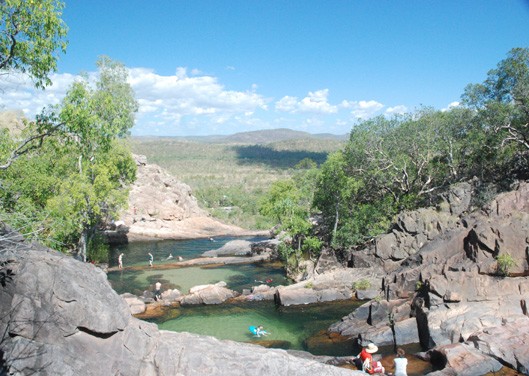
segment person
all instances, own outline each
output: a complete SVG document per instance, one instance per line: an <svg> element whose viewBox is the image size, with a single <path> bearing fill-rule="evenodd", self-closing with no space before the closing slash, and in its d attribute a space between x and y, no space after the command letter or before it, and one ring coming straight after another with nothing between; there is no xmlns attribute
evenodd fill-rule
<svg viewBox="0 0 529 376"><path fill-rule="evenodd" d="M170 253L166 260L174 259L173 258L173 257L172 253Z"/></svg>
<svg viewBox="0 0 529 376"><path fill-rule="evenodd" d="M179 256L177 257L178 261L183 261L183 257L181 256Z"/></svg>
<svg viewBox="0 0 529 376"><path fill-rule="evenodd" d="M262 325L259 325L257 328L256 332L256 336L258 337L266 335L268 335L268 332L265 331Z"/></svg>
<svg viewBox="0 0 529 376"><path fill-rule="evenodd" d="M155 300L161 300L161 285L160 281L157 281L155 285L155 290L154 294L155 296Z"/></svg>
<svg viewBox="0 0 529 376"><path fill-rule="evenodd" d="M398 348L397 351L397 356L394 360L394 368L395 366L394 376L407 376L407 370L406 370L408 362L407 358L405 356L405 352L402 348Z"/></svg>
<svg viewBox="0 0 529 376"><path fill-rule="evenodd" d="M379 361L374 361L372 355L378 351L378 347L373 343L369 343L368 346L364 347L358 356L362 363L362 370L370 374L376 374L380 373L385 374L385 369Z"/></svg>
<svg viewBox="0 0 529 376"><path fill-rule="evenodd" d="M148 254L149 256L149 263L150 267L153 267L153 261L154 259L152 253L149 252Z"/></svg>
<svg viewBox="0 0 529 376"><path fill-rule="evenodd" d="M124 253L121 253L118 257L118 268L121 269L123 268L123 257Z"/></svg>

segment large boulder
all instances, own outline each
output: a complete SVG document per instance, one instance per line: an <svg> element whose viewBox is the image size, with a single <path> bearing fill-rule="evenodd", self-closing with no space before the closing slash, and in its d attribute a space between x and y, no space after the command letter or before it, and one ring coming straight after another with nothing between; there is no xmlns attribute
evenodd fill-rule
<svg viewBox="0 0 529 376"><path fill-rule="evenodd" d="M192 287L187 295L183 296L179 303L182 305L213 304L219 304L231 298L233 298L239 295L239 293L235 291L225 288L226 284L224 282L220 282L216 284L202 285Z"/></svg>
<svg viewBox="0 0 529 376"><path fill-rule="evenodd" d="M247 240L233 240L228 242L220 248L206 251L201 255L204 257L233 256L248 256L252 254L251 247L251 242Z"/></svg>

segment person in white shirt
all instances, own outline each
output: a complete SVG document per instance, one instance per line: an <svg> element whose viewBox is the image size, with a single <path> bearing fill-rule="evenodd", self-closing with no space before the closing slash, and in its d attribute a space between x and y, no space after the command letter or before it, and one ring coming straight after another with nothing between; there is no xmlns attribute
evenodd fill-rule
<svg viewBox="0 0 529 376"><path fill-rule="evenodd" d="M405 356L405 352L402 348L398 348L397 351L397 356L394 360L394 364L395 368L394 376L407 376L407 367L408 361L406 357Z"/></svg>

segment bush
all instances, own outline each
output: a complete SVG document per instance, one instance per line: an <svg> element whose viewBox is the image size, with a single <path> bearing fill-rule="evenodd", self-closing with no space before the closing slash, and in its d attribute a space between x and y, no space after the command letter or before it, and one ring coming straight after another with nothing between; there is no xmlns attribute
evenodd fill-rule
<svg viewBox="0 0 529 376"><path fill-rule="evenodd" d="M370 282L369 281L365 279L362 279L353 283L353 289L356 290L366 290L370 288L371 286Z"/></svg>
<svg viewBox="0 0 529 376"><path fill-rule="evenodd" d="M509 275L509 272L511 268L517 265L516 261L514 259L510 254L505 253L496 257L497 263L497 271L500 275L507 276Z"/></svg>

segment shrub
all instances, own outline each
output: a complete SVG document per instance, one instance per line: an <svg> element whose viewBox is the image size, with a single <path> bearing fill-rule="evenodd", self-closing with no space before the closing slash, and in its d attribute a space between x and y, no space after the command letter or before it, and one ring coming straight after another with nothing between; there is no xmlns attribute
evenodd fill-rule
<svg viewBox="0 0 529 376"><path fill-rule="evenodd" d="M365 279L362 279L353 283L353 289L356 290L365 290L369 289L371 285L369 281Z"/></svg>
<svg viewBox="0 0 529 376"><path fill-rule="evenodd" d="M497 263L497 271L500 275L507 276L509 275L509 272L511 268L517 265L516 261L514 259L510 254L505 253L496 257Z"/></svg>

